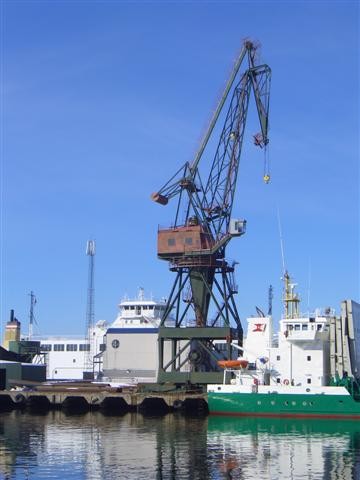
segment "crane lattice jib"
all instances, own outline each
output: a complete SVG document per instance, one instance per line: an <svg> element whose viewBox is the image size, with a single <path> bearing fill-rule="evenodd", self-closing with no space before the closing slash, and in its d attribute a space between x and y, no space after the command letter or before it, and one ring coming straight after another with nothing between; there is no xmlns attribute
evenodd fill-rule
<svg viewBox="0 0 360 480"><path fill-rule="evenodd" d="M216 243L228 233L230 219L233 203L239 164L251 90L253 91L259 119L261 132L255 136L255 144L262 147L268 144L268 123L270 80L271 71L267 65L256 66L254 62L255 54L255 48L251 42L246 42L235 65L222 97L210 123L208 130L192 163L186 162L166 184L156 193L152 195L152 199L162 204L167 204L168 200L178 195L180 196L174 224L179 224L180 204L185 203L185 221L194 216L212 236ZM200 162L206 146L230 91L234 85L233 91L223 127L207 180L203 185L199 172ZM236 84L236 78L247 53L248 67Z"/></svg>
<svg viewBox="0 0 360 480"><path fill-rule="evenodd" d="M234 90L221 135L201 201L201 208L206 212L208 226L217 241L229 231L229 224L233 204L240 157L251 90L254 92L261 128L261 136L255 137L265 146L268 142L268 121L269 99L270 69L266 65L249 69L242 76Z"/></svg>

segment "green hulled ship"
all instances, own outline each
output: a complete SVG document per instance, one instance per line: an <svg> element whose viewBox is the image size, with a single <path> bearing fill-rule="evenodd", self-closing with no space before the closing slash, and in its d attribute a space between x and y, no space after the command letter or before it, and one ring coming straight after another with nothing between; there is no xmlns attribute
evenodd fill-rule
<svg viewBox="0 0 360 480"><path fill-rule="evenodd" d="M208 404L210 414L249 416L274 416L354 418L360 418L360 391L359 387L360 365L360 304L350 300L343 301L339 318L331 308L319 309L312 314L302 316L299 312L299 298L294 292L295 285L290 282L290 277L285 272L284 306L285 310L277 335L273 335L272 316L259 315L248 319L247 335L243 347L233 344L241 352L238 362L218 362L224 369L224 380L222 384L208 385Z"/></svg>

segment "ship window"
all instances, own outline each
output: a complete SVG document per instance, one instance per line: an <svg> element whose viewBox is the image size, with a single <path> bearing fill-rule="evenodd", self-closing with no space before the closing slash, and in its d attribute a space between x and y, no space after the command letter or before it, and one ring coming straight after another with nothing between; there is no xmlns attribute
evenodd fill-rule
<svg viewBox="0 0 360 480"><path fill-rule="evenodd" d="M103 343L99 345L99 350L100 352L104 352L106 349L106 345Z"/></svg>
<svg viewBox="0 0 360 480"><path fill-rule="evenodd" d="M73 359L73 363L76 363L76 359Z"/></svg>
<svg viewBox="0 0 360 480"><path fill-rule="evenodd" d="M293 330L293 327L295 327L291 324L289 324L288 327L289 330Z"/></svg>
<svg viewBox="0 0 360 480"><path fill-rule="evenodd" d="M124 308L125 310L129 310L129 306L125 306Z"/></svg>
<svg viewBox="0 0 360 480"><path fill-rule="evenodd" d="M114 339L112 342L112 347L115 349L119 347L120 343L118 339Z"/></svg>
<svg viewBox="0 0 360 480"><path fill-rule="evenodd" d="M318 324L317 327L317 331L321 331L322 329L322 324Z"/></svg>
<svg viewBox="0 0 360 480"><path fill-rule="evenodd" d="M66 351L77 351L77 345L75 344L67 344L66 347Z"/></svg>
<svg viewBox="0 0 360 480"><path fill-rule="evenodd" d="M303 324L302 326L302 330L308 330L308 325L307 324Z"/></svg>
<svg viewBox="0 0 360 480"><path fill-rule="evenodd" d="M135 308L135 306L130 306L130 310L134 310Z"/></svg>
<svg viewBox="0 0 360 480"><path fill-rule="evenodd" d="M64 347L65 348L64 344L54 344L54 351L64 351Z"/></svg>
<svg viewBox="0 0 360 480"><path fill-rule="evenodd" d="M90 351L90 344L80 344L79 347L79 351Z"/></svg>
<svg viewBox="0 0 360 480"><path fill-rule="evenodd" d="M300 325L299 324L295 324L295 330L298 331L300 330Z"/></svg>
<svg viewBox="0 0 360 480"><path fill-rule="evenodd" d="M50 344L44 344L40 346L40 350L43 351L51 351L52 349L52 345Z"/></svg>
<svg viewBox="0 0 360 480"><path fill-rule="evenodd" d="M279 376L276 380L279 385L281 382L281 380Z"/></svg>
<svg viewBox="0 0 360 480"><path fill-rule="evenodd" d="M151 304L149 307L149 310L153 310L154 308L153 304L152 306Z"/></svg>
<svg viewBox="0 0 360 480"><path fill-rule="evenodd" d="M192 245L193 241L191 240L194 240L190 237L186 237L188 238L185 238L185 244L188 245Z"/></svg>
<svg viewBox="0 0 360 480"><path fill-rule="evenodd" d="M168 246L175 246L175 238L168 238Z"/></svg>
<svg viewBox="0 0 360 480"><path fill-rule="evenodd" d="M143 310L147 310L148 308L147 304L146 306L145 304L143 307Z"/></svg>
<svg viewBox="0 0 360 480"><path fill-rule="evenodd" d="M277 355L276 360L279 361L280 361L280 355Z"/></svg>
<svg viewBox="0 0 360 480"><path fill-rule="evenodd" d="M308 378L307 381L308 384L311 384L311 378Z"/></svg>
<svg viewBox="0 0 360 480"><path fill-rule="evenodd" d="M307 361L311 361L311 357L309 354L307 357Z"/></svg>

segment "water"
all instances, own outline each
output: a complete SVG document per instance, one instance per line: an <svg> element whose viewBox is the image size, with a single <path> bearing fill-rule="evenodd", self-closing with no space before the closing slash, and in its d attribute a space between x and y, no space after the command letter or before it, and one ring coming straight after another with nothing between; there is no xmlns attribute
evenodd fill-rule
<svg viewBox="0 0 360 480"><path fill-rule="evenodd" d="M51 411L43 415L31 414L19 411L0 413L0 479L69 479L83 480L124 479L128 480L175 479L217 479L335 480L360 479L360 421L350 421L271 419L242 419L215 417L190 418L177 414L170 414L160 417L147 417L140 414L129 413L123 416L106 416L99 412L88 413L80 415L68 415L61 411Z"/></svg>

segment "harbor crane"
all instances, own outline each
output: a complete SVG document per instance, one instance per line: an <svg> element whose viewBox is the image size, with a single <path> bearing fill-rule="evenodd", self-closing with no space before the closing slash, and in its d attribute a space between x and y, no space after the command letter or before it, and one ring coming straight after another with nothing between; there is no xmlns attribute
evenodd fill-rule
<svg viewBox="0 0 360 480"><path fill-rule="evenodd" d="M232 343L235 339L242 346L243 331L234 298L237 291L234 279L235 263L231 264L226 260L225 250L231 239L245 234L246 220L231 217L250 96L253 91L261 131L254 136L254 144L264 150L264 180L267 184L270 180L267 151L269 123L268 119L271 69L265 64L256 64L257 47L250 41L246 40L243 45L207 131L193 161L185 163L161 189L151 195L153 200L163 206L177 196L177 204L174 222L171 227L158 229L158 257L169 262L170 268L176 275L159 328L159 359L158 382L201 384L222 382L222 374L216 362L220 359L231 359L233 354ZM167 320L174 311L174 324L169 326ZM208 153L214 144L216 153ZM225 118L222 129L219 118ZM245 72L239 72L246 62Z"/></svg>

